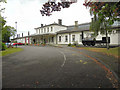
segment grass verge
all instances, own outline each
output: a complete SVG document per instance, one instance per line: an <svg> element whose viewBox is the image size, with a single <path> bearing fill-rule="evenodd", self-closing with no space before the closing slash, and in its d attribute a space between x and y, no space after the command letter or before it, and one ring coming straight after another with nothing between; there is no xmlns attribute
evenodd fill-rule
<svg viewBox="0 0 120 90"><path fill-rule="evenodd" d="M0 51L0 56L4 56L10 54L21 51L23 51L23 49L21 48L8 48L4 51Z"/></svg>
<svg viewBox="0 0 120 90"><path fill-rule="evenodd" d="M111 55L117 58L120 58L118 51L120 50L120 47L112 48L111 47L108 51L106 48L98 48L86 47L82 47L79 49L83 49L91 51L98 52L103 54L107 54L109 57Z"/></svg>

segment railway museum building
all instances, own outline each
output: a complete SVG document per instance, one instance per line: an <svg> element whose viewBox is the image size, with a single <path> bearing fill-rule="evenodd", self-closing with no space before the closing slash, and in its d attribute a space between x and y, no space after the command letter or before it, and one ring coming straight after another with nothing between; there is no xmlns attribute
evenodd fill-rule
<svg viewBox="0 0 120 90"><path fill-rule="evenodd" d="M58 23L48 24L50 25L45 25L41 24L41 26L33 29L37 30L36 31L36 33L31 35L25 36L20 37L12 39L12 41L18 40L16 41L19 42L27 44L27 43L30 44L40 44L44 43L49 44L66 44L66 45L70 43L73 44L75 42L79 43L77 44L82 44L82 39L86 38L90 38L94 35L92 34L94 33L89 30L90 24L91 23L88 23L78 24L78 21L75 21L75 24L70 26L62 25L62 20L60 19L58 19ZM108 34L108 36L110 39L110 45L120 45L120 39L118 38L120 35L120 21L119 23L118 21L113 24L111 29L113 29L112 33L110 34ZM99 35L94 38L97 40L102 40L103 37L107 37L106 36L99 33L97 34Z"/></svg>

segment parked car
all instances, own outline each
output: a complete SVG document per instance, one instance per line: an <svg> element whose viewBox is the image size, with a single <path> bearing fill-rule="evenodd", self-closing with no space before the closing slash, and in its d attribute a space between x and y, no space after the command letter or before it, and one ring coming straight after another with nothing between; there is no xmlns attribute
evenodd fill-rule
<svg viewBox="0 0 120 90"><path fill-rule="evenodd" d="M23 45L23 43L14 43L11 45Z"/></svg>

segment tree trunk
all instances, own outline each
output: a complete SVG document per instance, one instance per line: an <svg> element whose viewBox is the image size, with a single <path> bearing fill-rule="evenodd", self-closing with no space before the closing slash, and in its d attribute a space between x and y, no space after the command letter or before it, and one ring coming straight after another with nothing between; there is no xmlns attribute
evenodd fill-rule
<svg viewBox="0 0 120 90"><path fill-rule="evenodd" d="M109 46L108 37L107 28L106 31L106 46L109 51Z"/></svg>

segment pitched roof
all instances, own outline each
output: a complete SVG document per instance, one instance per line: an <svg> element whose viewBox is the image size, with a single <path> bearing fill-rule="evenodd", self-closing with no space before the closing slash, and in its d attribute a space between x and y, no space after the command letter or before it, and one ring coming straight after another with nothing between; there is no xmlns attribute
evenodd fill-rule
<svg viewBox="0 0 120 90"><path fill-rule="evenodd" d="M56 33L59 33L57 34L64 33L77 32L85 31L89 31L90 23L86 23L82 24L79 24L78 27L73 26L75 25L69 26L68 26L67 30L63 30Z"/></svg>
<svg viewBox="0 0 120 90"><path fill-rule="evenodd" d="M88 22L90 23L87 23L79 24L77 29L75 26L75 25L68 26L67 30L58 31L57 33L59 34L63 33L67 33L78 32L85 31L89 31L90 25L92 23ZM111 29L115 29L120 28L119 26L119 22L117 22L113 24L111 28Z"/></svg>
<svg viewBox="0 0 120 90"><path fill-rule="evenodd" d="M54 22L54 23L47 25L41 27L33 28L36 29L43 28L49 26L54 25L66 27L69 27L65 25L61 25Z"/></svg>

